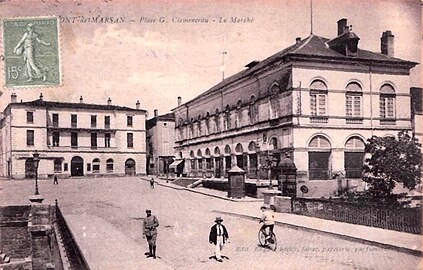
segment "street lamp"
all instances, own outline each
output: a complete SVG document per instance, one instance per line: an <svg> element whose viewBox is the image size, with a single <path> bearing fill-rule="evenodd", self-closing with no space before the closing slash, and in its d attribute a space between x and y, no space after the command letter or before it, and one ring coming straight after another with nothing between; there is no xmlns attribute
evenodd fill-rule
<svg viewBox="0 0 423 270"><path fill-rule="evenodd" d="M36 151L33 154L33 159L35 170L35 195L39 195L38 186L38 168L40 160L39 155L39 154L36 149Z"/></svg>
<svg viewBox="0 0 423 270"><path fill-rule="evenodd" d="M271 171L270 184L269 189L273 189L273 175L277 175L276 172L278 165L279 162L277 157L274 154L273 156L272 154L271 159L268 160L270 169Z"/></svg>

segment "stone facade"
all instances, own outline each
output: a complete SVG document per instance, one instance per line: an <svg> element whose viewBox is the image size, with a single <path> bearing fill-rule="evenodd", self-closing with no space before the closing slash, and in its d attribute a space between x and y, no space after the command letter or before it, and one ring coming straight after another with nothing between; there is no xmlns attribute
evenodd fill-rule
<svg viewBox="0 0 423 270"><path fill-rule="evenodd" d="M147 120L146 124L147 134L147 162L148 174L163 175L169 173L169 167L172 163L175 157L174 149L175 141L175 120L174 113L170 113L162 115L158 115L158 111L156 109L155 114L152 119Z"/></svg>
<svg viewBox="0 0 423 270"><path fill-rule="evenodd" d="M146 134L145 123L146 111L139 108L139 103L137 109L112 105L84 104L82 98L80 103L70 103L43 101L41 96L39 100L16 103L16 96L12 97L12 102L5 108L4 117L0 122L0 134L2 139L0 146L0 176L18 179L34 177L35 172L33 158L33 154L36 150L40 156L38 173L40 178L51 177L54 173L60 177L79 176L88 176L142 174L146 174Z"/></svg>
<svg viewBox="0 0 423 270"><path fill-rule="evenodd" d="M176 157L185 159L185 171L188 176L227 177L227 171L235 164L246 171L248 178L257 179L277 178L271 167L277 168L283 154L287 152L297 167L297 189L304 184L310 190L306 196L334 196L340 188L340 183L353 188L361 188L361 169L364 159L364 146L366 139L372 136L395 136L401 130L412 130L410 103L409 72L417 63L394 58L387 53L383 54L360 49L358 45L359 37L346 28L331 40L316 35L312 35L260 62L254 61L247 65L246 69L224 80L202 94L174 109L176 122ZM348 180L343 182L335 178L340 176ZM342 24L346 19L337 22Z"/></svg>

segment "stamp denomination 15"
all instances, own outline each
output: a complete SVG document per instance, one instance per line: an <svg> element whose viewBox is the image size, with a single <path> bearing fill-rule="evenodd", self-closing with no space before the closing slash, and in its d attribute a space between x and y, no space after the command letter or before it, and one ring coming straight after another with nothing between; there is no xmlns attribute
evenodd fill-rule
<svg viewBox="0 0 423 270"><path fill-rule="evenodd" d="M60 85L61 81L59 51L59 38L58 19L55 17L29 17L25 18L21 18L3 19L3 30L4 64L5 86L10 87L22 87L53 86Z"/></svg>

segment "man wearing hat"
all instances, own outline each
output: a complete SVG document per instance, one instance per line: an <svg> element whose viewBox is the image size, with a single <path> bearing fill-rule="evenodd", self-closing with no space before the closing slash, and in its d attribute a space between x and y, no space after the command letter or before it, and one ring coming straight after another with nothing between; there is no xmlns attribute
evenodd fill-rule
<svg viewBox="0 0 423 270"><path fill-rule="evenodd" d="M215 256L217 261L222 262L222 255L221 253L224 245L226 241L229 237L228 238L228 233L225 227L222 223L223 219L220 217L216 217L215 221L216 225L215 223L211 228L209 235L209 243L215 245Z"/></svg>
<svg viewBox="0 0 423 270"><path fill-rule="evenodd" d="M149 245L149 252L148 252L144 254L148 256L146 257L152 257L156 260L156 249L157 229L158 225L159 227L159 222L155 216L151 214L151 210L147 209L146 211L146 215L148 215L144 218L143 225L143 238L146 237Z"/></svg>

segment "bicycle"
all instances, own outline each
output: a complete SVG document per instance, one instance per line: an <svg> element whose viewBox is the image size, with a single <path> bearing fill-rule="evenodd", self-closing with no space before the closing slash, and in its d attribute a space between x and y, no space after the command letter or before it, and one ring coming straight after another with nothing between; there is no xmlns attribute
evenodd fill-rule
<svg viewBox="0 0 423 270"><path fill-rule="evenodd" d="M260 246L269 248L270 249L274 251L277 249L277 239L275 234L269 230L270 236L270 238L266 239L266 236L260 228L258 234L258 238L260 245Z"/></svg>

